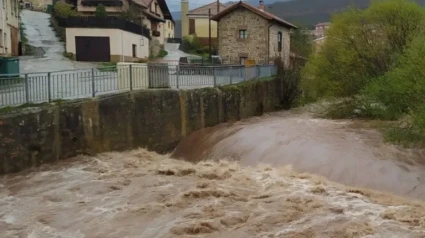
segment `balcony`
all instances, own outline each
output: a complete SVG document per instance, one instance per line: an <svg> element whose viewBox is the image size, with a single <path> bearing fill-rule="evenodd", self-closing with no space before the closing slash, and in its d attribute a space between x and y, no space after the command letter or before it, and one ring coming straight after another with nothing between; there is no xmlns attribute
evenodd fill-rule
<svg viewBox="0 0 425 238"><path fill-rule="evenodd" d="M158 37L160 36L160 32L158 31L153 30L152 33L153 36Z"/></svg>

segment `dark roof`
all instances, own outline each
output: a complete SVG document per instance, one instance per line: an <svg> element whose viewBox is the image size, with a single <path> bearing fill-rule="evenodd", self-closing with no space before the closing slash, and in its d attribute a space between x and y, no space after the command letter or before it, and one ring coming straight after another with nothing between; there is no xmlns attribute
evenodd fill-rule
<svg viewBox="0 0 425 238"><path fill-rule="evenodd" d="M81 5L86 6L96 6L100 4L101 4L107 7L114 6L123 6L123 4L121 0L82 0L81 3Z"/></svg>
<svg viewBox="0 0 425 238"><path fill-rule="evenodd" d="M211 9L211 15L213 15L217 14L217 2L215 1L213 2L200 7L193 9L188 12L188 15L204 15L208 16L208 10ZM225 5L220 3L219 7L221 12L223 10L227 7Z"/></svg>
<svg viewBox="0 0 425 238"><path fill-rule="evenodd" d="M164 16L164 19L174 21L173 19L170 11L165 0L157 0L159 6ZM153 1L154 0L132 0L134 3L144 8L149 8ZM152 14L154 14L153 12Z"/></svg>
<svg viewBox="0 0 425 238"><path fill-rule="evenodd" d="M266 11L260 9L244 2L239 2L230 6L212 17L211 18L212 20L219 21L221 18L235 10L240 8L244 8L261 16L268 20L272 21L276 23L287 27L296 29L297 27L291 23L280 18Z"/></svg>
<svg viewBox="0 0 425 238"><path fill-rule="evenodd" d="M142 10L143 14L144 15L149 19L154 21L157 22L165 22L165 20L157 15L153 13L149 12L149 10Z"/></svg>

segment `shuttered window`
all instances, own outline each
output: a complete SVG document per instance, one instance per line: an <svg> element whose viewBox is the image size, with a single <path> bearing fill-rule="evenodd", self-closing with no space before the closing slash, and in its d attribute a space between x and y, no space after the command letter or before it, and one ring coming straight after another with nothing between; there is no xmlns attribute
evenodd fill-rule
<svg viewBox="0 0 425 238"><path fill-rule="evenodd" d="M189 19L189 34L195 34L195 19Z"/></svg>

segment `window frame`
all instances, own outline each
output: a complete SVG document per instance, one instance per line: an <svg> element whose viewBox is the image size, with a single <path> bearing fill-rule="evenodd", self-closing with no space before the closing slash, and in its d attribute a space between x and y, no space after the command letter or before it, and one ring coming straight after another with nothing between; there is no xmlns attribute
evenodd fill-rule
<svg viewBox="0 0 425 238"><path fill-rule="evenodd" d="M248 38L248 30L246 29L239 29L238 39L239 37L239 39L244 40Z"/></svg>
<svg viewBox="0 0 425 238"><path fill-rule="evenodd" d="M282 50L282 44L283 38L282 33L280 30L278 33L278 52L281 52Z"/></svg>

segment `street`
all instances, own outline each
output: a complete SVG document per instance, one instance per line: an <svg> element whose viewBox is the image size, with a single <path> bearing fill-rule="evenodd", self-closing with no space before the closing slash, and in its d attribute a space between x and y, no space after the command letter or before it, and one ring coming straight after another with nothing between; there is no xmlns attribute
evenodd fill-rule
<svg viewBox="0 0 425 238"><path fill-rule="evenodd" d="M62 55L65 50L64 43L59 41L59 39L56 34L50 26L50 15L45 13L26 10L22 10L21 15L21 21L24 25L25 29L25 34L28 40L28 44L38 48L36 56L24 56L20 57L20 72L23 73L46 72L62 70L68 70L90 68L96 67L94 63L80 62L72 61Z"/></svg>

